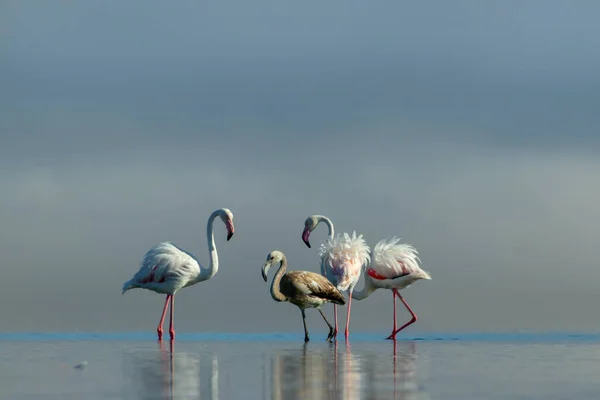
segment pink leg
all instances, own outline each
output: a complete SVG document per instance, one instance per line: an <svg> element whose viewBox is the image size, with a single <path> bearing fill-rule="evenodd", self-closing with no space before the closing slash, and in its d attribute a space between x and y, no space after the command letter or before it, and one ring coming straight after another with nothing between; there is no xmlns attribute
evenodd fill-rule
<svg viewBox="0 0 600 400"><path fill-rule="evenodd" d="M335 338L337 337L338 329L338 325L337 310L337 306L338 305L334 304L334 316L335 322L334 327L333 338Z"/></svg>
<svg viewBox="0 0 600 400"><path fill-rule="evenodd" d="M393 328L392 333L386 338L389 339L394 339L394 332L395 332L397 328L396 311L396 297L398 294L398 292L396 288L392 289L393 299Z"/></svg>
<svg viewBox="0 0 600 400"><path fill-rule="evenodd" d="M348 340L349 336L349 324L350 320L351 308L352 293L350 291L349 295L348 306L346 322L345 333L345 339Z"/></svg>
<svg viewBox="0 0 600 400"><path fill-rule="evenodd" d="M396 398L397 390L397 358L398 360L397 353L397 343L394 339L393 346L393 380L394 394L393 398L395 399ZM395 302L395 295L394 297L394 304Z"/></svg>
<svg viewBox="0 0 600 400"><path fill-rule="evenodd" d="M159 324L157 330L158 336L158 340L162 340L163 332L163 328L162 328L166 314L167 308L169 304L170 298L171 300L171 295L167 295Z"/></svg>
<svg viewBox="0 0 600 400"><path fill-rule="evenodd" d="M418 320L417 316L406 302L402 296L398 293L397 295L410 313L412 317L410 321L405 324L398 329L394 331L393 335L393 339L395 340L395 336L396 334L410 325L414 323Z"/></svg>
<svg viewBox="0 0 600 400"><path fill-rule="evenodd" d="M173 321L174 313L174 295L172 295L171 298L170 318L170 324L169 331L171 340L172 342L175 338L175 333Z"/></svg>

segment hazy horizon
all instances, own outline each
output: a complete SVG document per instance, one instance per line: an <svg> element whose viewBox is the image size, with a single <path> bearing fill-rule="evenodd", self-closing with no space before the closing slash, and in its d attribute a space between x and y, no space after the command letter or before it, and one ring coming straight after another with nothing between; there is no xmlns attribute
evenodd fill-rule
<svg viewBox="0 0 600 400"><path fill-rule="evenodd" d="M597 252L600 229L594 221L600 217L600 113L600 28L596 22L600 4L545 1L490 3L465 2L420 4L383 2L283 3L260 1L231 5L180 1L169 5L153 0L144 2L101 3L89 1L51 3L10 1L0 5L0 164L3 276L0 282L0 301L3 305L1 331L154 331L165 297L142 289L121 294L121 285L135 273L145 252L158 241L171 241L194 253L203 265L209 264L204 226L211 211L224 206L233 210L236 235L227 243L223 224L214 224L221 268L214 278L176 294L176 331L302 331L300 312L292 305L273 302L259 272L268 252L277 249L286 253L291 269L319 270L317 248L328 232L324 225L311 235L312 250L300 240L304 221L311 213L330 216L338 232L357 230L371 246L392 234L415 246L432 280L415 284L403 293L420 318L407 332L437 331L599 330ZM353 302L351 330L390 333L392 321L392 294L380 290L363 302ZM327 335L319 314L313 310L308 313L312 338ZM399 321L409 318L399 306Z"/></svg>

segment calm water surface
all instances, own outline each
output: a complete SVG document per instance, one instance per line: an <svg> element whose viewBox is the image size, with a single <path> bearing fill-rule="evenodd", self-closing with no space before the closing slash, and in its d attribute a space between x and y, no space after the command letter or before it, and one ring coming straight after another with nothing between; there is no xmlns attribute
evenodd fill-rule
<svg viewBox="0 0 600 400"><path fill-rule="evenodd" d="M0 334L0 399L9 399L330 399L600 399L600 335L510 335L434 336L409 338L394 342L382 340L379 336L354 334L349 343L342 340L330 345L316 336L305 346L300 335L179 335L176 342L159 344L148 334ZM88 362L83 369L74 367L84 361Z"/></svg>

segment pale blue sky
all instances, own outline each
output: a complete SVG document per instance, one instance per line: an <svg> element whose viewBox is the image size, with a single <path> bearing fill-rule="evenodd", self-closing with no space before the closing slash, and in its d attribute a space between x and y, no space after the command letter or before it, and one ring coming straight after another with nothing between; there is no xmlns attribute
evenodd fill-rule
<svg viewBox="0 0 600 400"><path fill-rule="evenodd" d="M138 1L98 2L80 0L59 2L5 1L0 6L0 197L0 253L4 257L0 301L4 306L1 330L154 330L165 298L143 290L120 295L121 283L131 277L145 251L158 241L173 240L208 263L204 231L207 216L216 208L229 207L235 215L236 236L227 244L224 227L216 226L221 269L213 279L180 292L176 307L176 328L182 331L229 331L302 330L301 319L293 305L273 303L259 271L269 251L283 250L292 268L318 271L316 249L306 249L300 238L304 219L313 212L331 217L339 231L363 232L370 244L395 234L417 247L433 281L417 283L404 293L420 318L411 331L597 329L600 273L597 268L600 159L600 52L599 3L589 1L423 2L285 2L263 1L224 3ZM352 329L387 332L391 326L391 293L382 291L353 306ZM314 334L327 332L315 311L308 322ZM325 226L312 235L315 245L326 237Z"/></svg>

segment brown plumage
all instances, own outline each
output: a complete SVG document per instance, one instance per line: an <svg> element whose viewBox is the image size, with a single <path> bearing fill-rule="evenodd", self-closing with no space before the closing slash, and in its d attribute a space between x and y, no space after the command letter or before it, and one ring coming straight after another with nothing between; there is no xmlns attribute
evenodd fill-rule
<svg viewBox="0 0 600 400"><path fill-rule="evenodd" d="M304 302L303 297L314 297L327 300L330 302L344 306L346 302L344 297L339 290L324 277L313 272L305 271L290 271L283 276L280 283L280 291L294 304L299 301Z"/></svg>
<svg viewBox="0 0 600 400"><path fill-rule="evenodd" d="M321 275L307 271L291 271L286 273L287 267L287 260L284 254L279 251L273 251L267 256L267 260L263 266L262 271L263 280L267 281L267 272L271 266L280 263L280 266L275 276L271 285L271 295L274 300L280 302L289 302L299 307L302 313L305 335L305 342L310 341L306 324L305 311L306 308L316 308L320 313L327 324L330 330L327 340L332 340L334 329L325 316L321 308L324 303L330 302L340 305L345 305L346 301L341 292L326 278Z"/></svg>

